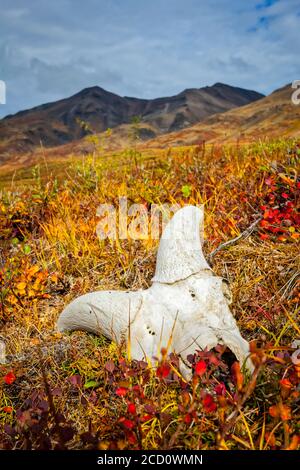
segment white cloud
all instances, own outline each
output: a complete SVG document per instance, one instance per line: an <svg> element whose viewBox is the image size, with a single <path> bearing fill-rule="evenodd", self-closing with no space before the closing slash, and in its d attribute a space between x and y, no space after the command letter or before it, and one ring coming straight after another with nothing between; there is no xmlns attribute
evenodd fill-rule
<svg viewBox="0 0 300 470"><path fill-rule="evenodd" d="M225 0L142 0L54 0L50 2L46 0L14 0L13 8L10 0L1 0L0 31L0 78L7 82L7 104L0 106L0 116L28 107L67 96L89 86L98 85L122 95L153 97L174 94L187 87L200 87L219 81L268 93L277 87L300 77L299 50L300 37L299 18L299 0L249 0L245 2Z"/></svg>

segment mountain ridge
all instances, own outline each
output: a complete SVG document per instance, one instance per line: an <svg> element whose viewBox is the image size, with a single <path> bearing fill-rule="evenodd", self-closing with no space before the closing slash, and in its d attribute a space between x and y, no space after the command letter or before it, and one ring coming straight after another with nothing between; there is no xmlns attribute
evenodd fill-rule
<svg viewBox="0 0 300 470"><path fill-rule="evenodd" d="M275 90L270 94L259 100L238 108L233 109L226 112L212 115L202 121L182 130L163 136L157 136L155 140L147 142L146 146L159 146L195 145L200 142L221 143L238 140L247 141L259 138L296 137L300 137L300 105L294 105L291 101L291 97L293 90L290 83Z"/></svg>
<svg viewBox="0 0 300 470"><path fill-rule="evenodd" d="M80 139L92 132L101 132L107 129L130 123L135 116L140 116L142 122L151 128L144 132L144 138L152 138L158 135L182 129L198 122L213 114L224 112L260 99L265 96L255 91L231 86L218 82L213 85L200 88L190 88L172 96L150 99L143 99L132 97L120 96L97 86L86 88L67 98L43 104L30 109L20 111L13 115L9 115L0 120L0 157L4 158L13 153L24 153L32 151L41 144L45 147L53 147L69 143Z"/></svg>

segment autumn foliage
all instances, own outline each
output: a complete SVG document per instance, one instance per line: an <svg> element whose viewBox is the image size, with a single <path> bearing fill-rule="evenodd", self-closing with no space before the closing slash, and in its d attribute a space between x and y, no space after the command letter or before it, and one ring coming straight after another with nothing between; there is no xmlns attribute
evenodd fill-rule
<svg viewBox="0 0 300 470"><path fill-rule="evenodd" d="M16 174L12 183L9 175L5 176L0 205L0 341L5 343L6 363L0 364L0 449L196 449L295 450L300 446L298 421L300 368L297 342L300 338L299 315L299 197L300 192L299 169L300 148L297 141L283 141L246 145L198 146L140 153L133 148L116 155L96 154L59 163L54 161ZM210 351L196 350L195 354L183 358L191 371L191 380L186 381L181 374L178 357L168 349L168 338L164 338L154 369L146 360L132 361L128 349L81 331L62 336L55 331L55 322L63 307L78 295L97 289L139 289L149 286L154 268L158 240L98 240L95 231L97 220L96 209L101 202L118 206L120 196L127 196L129 203L142 203L147 210L154 204L204 204L206 213L204 249L207 256L222 243L246 234L221 250L210 260L216 274L229 280L233 298L231 309L243 334L251 343L251 358L255 368L253 374L248 374L232 353L221 345ZM254 221L258 221L250 235L246 230Z"/></svg>

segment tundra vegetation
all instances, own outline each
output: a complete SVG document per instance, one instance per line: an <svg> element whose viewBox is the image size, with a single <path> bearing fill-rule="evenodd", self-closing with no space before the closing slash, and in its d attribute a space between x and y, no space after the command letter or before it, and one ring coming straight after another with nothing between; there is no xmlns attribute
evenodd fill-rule
<svg viewBox="0 0 300 470"><path fill-rule="evenodd" d="M239 145L180 147L139 152L136 147L116 154L105 154L95 149L94 154L62 161L44 161L35 167L2 176L0 211L0 339L2 351L0 370L0 449L13 449L296 449L300 446L299 407L300 361L295 340L300 339L299 312L299 253L300 223L299 210L300 190L299 169L300 147L296 140L278 140ZM76 296L95 290L148 288L154 272L158 239L133 240L129 239L100 240L96 234L98 205L102 203L117 206L121 196L127 196L129 203L142 203L149 211L152 204L205 205L205 253L215 273L229 280L233 298L231 310L244 337L249 341L254 370L250 376L223 346L218 346L211 351L198 351L187 359L193 370L192 380L186 381L180 373L178 357L169 350L167 337L157 356L157 367L153 368L149 362L131 360L130 350L99 336L77 331L61 335L54 328L60 311ZM211 254L219 245L240 236L245 231L244 236ZM246 231L259 217L259 222L250 233Z"/></svg>

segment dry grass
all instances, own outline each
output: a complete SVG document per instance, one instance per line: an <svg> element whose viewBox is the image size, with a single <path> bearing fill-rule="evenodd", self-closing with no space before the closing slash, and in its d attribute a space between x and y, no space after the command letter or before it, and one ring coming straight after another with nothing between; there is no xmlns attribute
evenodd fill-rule
<svg viewBox="0 0 300 470"><path fill-rule="evenodd" d="M277 141L273 143L244 146L178 148L144 155L130 149L119 155L106 157L97 154L70 162L62 167L42 165L34 170L30 185L16 180L2 192L0 219L1 243L1 337L5 340L9 364L1 366L2 377L12 370L17 379L10 385L0 378L0 419L2 424L18 425L14 433L6 427L0 438L3 447L22 448L47 448L48 439L59 447L63 441L52 422L60 411L75 430L68 440L68 448L96 447L101 448L225 448L234 449L295 448L298 444L299 393L296 389L300 373L291 361L292 350L285 350L299 334L299 261L298 224L281 241L278 233L269 233L269 239L261 239L257 231L216 254L213 266L215 273L229 279L233 295L232 310L245 337L259 342L259 352L253 347L258 376L238 388L235 375L228 371L220 376L220 368L212 369L208 357L203 359L214 374L195 378L191 384L185 384L174 375L158 376L143 364L128 364L121 359L127 353L103 338L79 332L61 336L55 332L55 322L63 307L74 297L92 290L145 288L149 285L155 266L156 240L131 240L99 241L95 235L97 206L103 202L118 205L119 196L127 196L129 203L138 202L149 207L154 203L204 204L206 209L205 250L208 254L221 243L238 235L256 219L269 197L270 187L265 183L268 177L283 174L295 183L298 175L299 149L296 142ZM226 404L217 397L213 389L214 375L227 384ZM215 410L206 410L203 399L207 390L219 407ZM40 422L47 438L41 443L32 429ZM269 407L286 406L293 418L286 417ZM136 405L138 415L131 416L127 409L128 400ZM291 385L288 395L279 381L286 378ZM299 198L299 190L292 193L295 214ZM116 389L122 387L127 390L125 397L116 396ZM52 394L56 412L48 409ZM132 389L134 384L141 388L143 394ZM124 419L132 420L134 427L130 427ZM33 389L38 394L28 401ZM169 363L167 358L162 358L162 366ZM152 417L143 421L143 416L148 414Z"/></svg>

